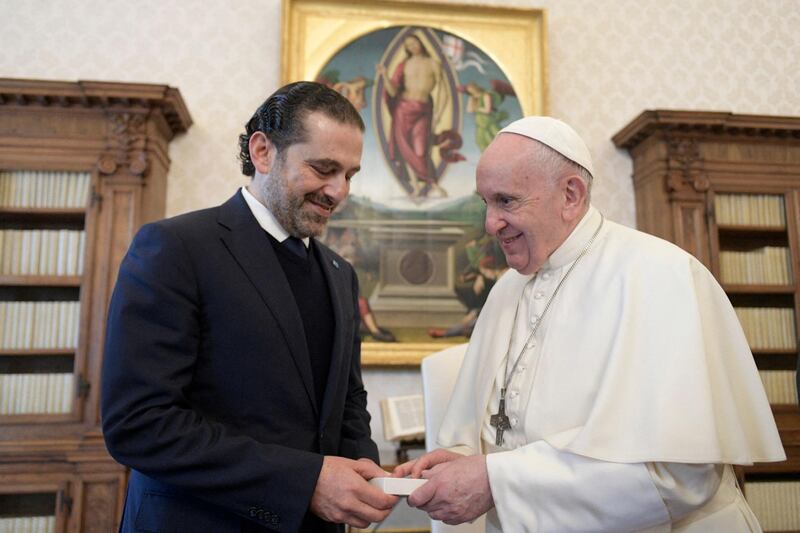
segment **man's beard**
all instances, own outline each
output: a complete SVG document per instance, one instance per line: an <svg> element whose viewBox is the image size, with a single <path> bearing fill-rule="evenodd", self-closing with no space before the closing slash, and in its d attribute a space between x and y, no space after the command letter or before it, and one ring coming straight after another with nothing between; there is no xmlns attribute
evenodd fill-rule
<svg viewBox="0 0 800 533"><path fill-rule="evenodd" d="M310 193L300 197L290 195L288 183L279 167L265 183L263 193L269 209L281 226L292 236L302 238L321 235L327 223L327 218L317 213L303 209L305 203L311 201L334 208L336 203L327 196L320 193Z"/></svg>

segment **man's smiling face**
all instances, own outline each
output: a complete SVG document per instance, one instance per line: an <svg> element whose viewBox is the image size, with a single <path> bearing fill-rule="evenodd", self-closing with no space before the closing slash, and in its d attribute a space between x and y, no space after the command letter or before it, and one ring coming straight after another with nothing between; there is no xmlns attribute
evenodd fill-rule
<svg viewBox="0 0 800 533"><path fill-rule="evenodd" d="M276 155L269 177L262 182L261 196L276 219L290 235L301 238L321 235L333 210L348 195L350 178L359 170L363 144L363 134L357 127L337 121L321 112L311 112L304 119L305 139L289 146Z"/></svg>

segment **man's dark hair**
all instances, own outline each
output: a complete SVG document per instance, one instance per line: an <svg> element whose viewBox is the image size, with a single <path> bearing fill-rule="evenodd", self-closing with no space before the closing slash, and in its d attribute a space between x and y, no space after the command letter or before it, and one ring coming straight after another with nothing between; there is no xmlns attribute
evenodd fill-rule
<svg viewBox="0 0 800 533"><path fill-rule="evenodd" d="M255 173L255 168L251 160L249 150L249 138L257 131L263 132L276 148L278 154L292 144L305 141L306 132L303 126L304 119L308 114L318 111L339 122L357 127L363 132L365 128L363 121L358 112L348 100L336 91L324 85L314 82L300 81L282 87L272 94L256 111L245 126L245 132L239 136L240 157L243 174L252 177Z"/></svg>

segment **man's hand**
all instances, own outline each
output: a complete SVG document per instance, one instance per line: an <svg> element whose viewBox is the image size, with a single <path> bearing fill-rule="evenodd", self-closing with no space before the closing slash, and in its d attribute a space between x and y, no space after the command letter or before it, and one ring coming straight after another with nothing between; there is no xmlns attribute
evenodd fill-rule
<svg viewBox="0 0 800 533"><path fill-rule="evenodd" d="M423 470L422 477L430 480L412 493L408 498L408 505L418 507L427 512L431 518L453 525L471 521L494 507L494 503L489 482L485 455L462 456L454 454L457 458L439 462L429 470ZM418 462L427 456L423 456Z"/></svg>
<svg viewBox="0 0 800 533"><path fill-rule="evenodd" d="M455 460L465 456L443 449L437 449L416 459L407 462L397 466L392 473L392 477L405 477L418 478L422 476L422 472L431 468L438 464Z"/></svg>
<svg viewBox="0 0 800 533"><path fill-rule="evenodd" d="M395 496L388 495L368 483L369 479L386 476L386 472L373 462L367 459L361 459L357 461L335 456L325 456L318 480L311 501L310 508L312 512L326 521L346 524L359 528L366 528L370 523L383 521L399 499Z"/></svg>

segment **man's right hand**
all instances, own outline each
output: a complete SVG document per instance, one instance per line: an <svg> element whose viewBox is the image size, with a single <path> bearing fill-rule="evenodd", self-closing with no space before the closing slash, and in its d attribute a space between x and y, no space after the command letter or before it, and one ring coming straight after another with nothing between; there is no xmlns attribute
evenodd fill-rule
<svg viewBox="0 0 800 533"><path fill-rule="evenodd" d="M399 499L395 496L388 495L378 488L369 484L367 480L377 477L384 477L388 474L374 462L364 459L356 461L336 456L325 456L320 474L311 501L310 508L312 512L326 521L345 524L359 528L365 528L371 523L380 522L386 518Z"/></svg>

